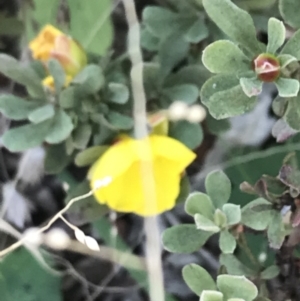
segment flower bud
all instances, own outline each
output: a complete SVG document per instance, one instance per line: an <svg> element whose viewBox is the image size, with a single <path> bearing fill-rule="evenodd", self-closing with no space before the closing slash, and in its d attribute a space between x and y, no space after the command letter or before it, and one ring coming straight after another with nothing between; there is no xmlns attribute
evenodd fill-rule
<svg viewBox="0 0 300 301"><path fill-rule="evenodd" d="M74 40L60 31L56 28L50 25L46 25L34 40L30 42L29 47L31 49L33 58L41 61L46 64L50 58L58 60L64 69L67 75L74 76L87 64L87 58L86 54L80 45Z"/></svg>
<svg viewBox="0 0 300 301"><path fill-rule="evenodd" d="M168 135L169 126L169 122L167 118L167 115L165 111L158 111L158 112L151 114L149 114L147 119L148 123L151 128L151 134L164 135Z"/></svg>
<svg viewBox="0 0 300 301"><path fill-rule="evenodd" d="M277 80L280 75L280 63L278 58L271 54L267 53L263 53L254 59L253 63L253 67L259 79L264 82L273 82Z"/></svg>

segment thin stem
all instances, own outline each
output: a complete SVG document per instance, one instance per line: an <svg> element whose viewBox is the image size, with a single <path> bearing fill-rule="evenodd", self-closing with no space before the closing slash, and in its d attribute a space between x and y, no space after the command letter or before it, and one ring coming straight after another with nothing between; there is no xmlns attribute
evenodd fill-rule
<svg viewBox="0 0 300 301"><path fill-rule="evenodd" d="M238 242L239 247L244 251L247 256L255 266L259 268L261 267L260 263L257 259L253 254L250 248L249 247L245 236L244 233L241 233L237 242Z"/></svg>
<svg viewBox="0 0 300 301"><path fill-rule="evenodd" d="M132 64L131 77L133 99L134 101L133 111L134 115L134 131L136 139L142 139L148 136L147 124L146 101L146 97L143 84L143 62L142 53L140 47L140 27L135 8L134 0L123 0L127 21L129 27L128 40L128 50ZM164 301L165 296L164 292L164 288L161 256L160 233L156 217L147 217L144 221L144 226L146 237L146 257L149 279L149 293L151 301ZM155 184L152 161L141 161L141 176L142 178L146 205L156 204ZM150 146L145 140L145 144L141 144L141 149L138 151L150 159Z"/></svg>

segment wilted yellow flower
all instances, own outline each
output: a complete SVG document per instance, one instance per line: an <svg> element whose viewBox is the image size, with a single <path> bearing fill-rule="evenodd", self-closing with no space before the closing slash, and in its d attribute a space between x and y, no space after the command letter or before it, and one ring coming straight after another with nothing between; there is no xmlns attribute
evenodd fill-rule
<svg viewBox="0 0 300 301"><path fill-rule="evenodd" d="M29 47L31 49L33 58L41 61L45 63L52 58L58 60L68 75L73 76L77 74L87 63L87 57L85 52L79 44L74 40L60 31L56 28L51 25L46 25L34 40L30 42Z"/></svg>
<svg viewBox="0 0 300 301"><path fill-rule="evenodd" d="M42 82L44 86L48 87L49 89L54 91L55 89L54 78L51 76L47 76ZM66 75L65 82L64 86L67 87L70 83L72 81L72 77L68 75Z"/></svg>
<svg viewBox="0 0 300 301"><path fill-rule="evenodd" d="M99 203L106 204L112 209L121 212L131 212L143 216L150 216L159 214L174 207L178 195L180 191L180 182L181 176L186 167L195 159L195 154L180 142L167 136L152 135L141 140L137 140L127 137L109 148L100 159L94 163L89 173L89 178L92 189L98 188L98 183L107 178L111 179L110 184L95 191L94 195Z"/></svg>

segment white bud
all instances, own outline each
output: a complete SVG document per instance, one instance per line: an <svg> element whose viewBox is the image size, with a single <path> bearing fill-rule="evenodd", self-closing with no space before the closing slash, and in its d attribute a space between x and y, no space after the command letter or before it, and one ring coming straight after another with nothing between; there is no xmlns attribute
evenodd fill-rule
<svg viewBox="0 0 300 301"><path fill-rule="evenodd" d="M66 232L60 229L56 228L47 233L45 237L45 243L50 247L54 249L60 250L64 249L68 247L70 241L69 237Z"/></svg>
<svg viewBox="0 0 300 301"><path fill-rule="evenodd" d="M37 246L41 244L42 242L42 237L41 233L40 233L38 228L29 228L24 232L24 236L25 244L29 244Z"/></svg>
<svg viewBox="0 0 300 301"><path fill-rule="evenodd" d="M202 105L194 105L189 108L189 109L186 116L186 120L192 123L197 123L201 122L205 119L206 115L206 112Z"/></svg>
<svg viewBox="0 0 300 301"><path fill-rule="evenodd" d="M88 248L94 251L100 251L100 248L96 240L93 238L89 236L86 236L85 239L85 243Z"/></svg>
<svg viewBox="0 0 300 301"><path fill-rule="evenodd" d="M80 243L85 244L85 236L84 232L78 229L77 228L74 232L76 238Z"/></svg>
<svg viewBox="0 0 300 301"><path fill-rule="evenodd" d="M261 263L264 263L265 262L267 258L267 254L264 252L263 252L259 254L258 259Z"/></svg>
<svg viewBox="0 0 300 301"><path fill-rule="evenodd" d="M181 101L174 101L170 106L168 110L168 115L170 120L176 121L185 119L189 109L187 104Z"/></svg>

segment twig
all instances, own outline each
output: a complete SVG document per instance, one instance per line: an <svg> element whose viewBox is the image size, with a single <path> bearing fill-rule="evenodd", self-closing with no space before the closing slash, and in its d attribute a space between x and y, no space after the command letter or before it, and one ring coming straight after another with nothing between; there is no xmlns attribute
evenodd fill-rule
<svg viewBox="0 0 300 301"><path fill-rule="evenodd" d="M129 45L128 50L132 64L131 77L133 98L134 102L134 131L136 139L142 139L148 136L147 126L146 103L146 98L143 83L143 61L140 46L140 27L135 8L134 0L123 0L127 22L129 27L128 40ZM160 234L156 217L148 217L150 218L145 218L144 225L146 237L146 260L148 269L149 281L149 293L151 301L164 301L164 289L161 257ZM146 204L156 203L155 183L153 175L153 167L151 162L142 162L141 167L141 173L144 189L144 193L146 200ZM150 146L148 145L143 147L140 151L150 155Z"/></svg>

